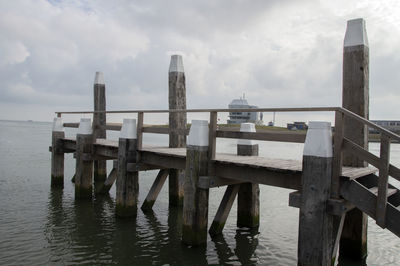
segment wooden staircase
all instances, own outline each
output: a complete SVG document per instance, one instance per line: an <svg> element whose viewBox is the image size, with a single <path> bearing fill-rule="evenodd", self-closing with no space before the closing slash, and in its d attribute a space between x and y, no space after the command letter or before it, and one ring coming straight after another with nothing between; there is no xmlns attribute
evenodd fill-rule
<svg viewBox="0 0 400 266"><path fill-rule="evenodd" d="M378 185L379 177L373 174L369 175L353 180L346 178L342 178L341 181L340 193L343 198L368 215L377 221ZM387 192L387 196L386 209L383 226L378 223L382 228L386 228L399 237L400 237L400 191L393 186L389 184Z"/></svg>

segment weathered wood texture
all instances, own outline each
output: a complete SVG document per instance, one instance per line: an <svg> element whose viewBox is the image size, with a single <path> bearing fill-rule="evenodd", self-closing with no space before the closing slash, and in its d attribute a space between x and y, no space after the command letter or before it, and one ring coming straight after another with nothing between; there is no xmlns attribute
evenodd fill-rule
<svg viewBox="0 0 400 266"><path fill-rule="evenodd" d="M137 196L139 188L138 179L138 172L131 172L127 171L127 163L136 163L136 155L137 139L129 139L119 138L118 161L118 173L116 183L116 215L120 217L132 217L136 216L137 212Z"/></svg>
<svg viewBox="0 0 400 266"><path fill-rule="evenodd" d="M224 227L230 211L235 199L237 194L239 190L239 185L229 185L226 190L224 194L223 198L220 204L215 217L210 227L209 232L211 236L214 236L222 233Z"/></svg>
<svg viewBox="0 0 400 266"><path fill-rule="evenodd" d="M94 160L94 177L95 193L100 192L102 188L107 177L107 173L106 160ZM105 139L106 137L106 113L93 113L93 123L92 125L93 129L93 133L94 139L100 138ZM105 84L94 84L93 92L94 98L94 111L106 111L106 105Z"/></svg>
<svg viewBox="0 0 400 266"><path fill-rule="evenodd" d="M377 201L376 220L377 224L383 228L385 228L386 207L387 203L388 189L389 165L390 165L390 140L386 135L382 135L381 139L380 154L379 176L378 189Z"/></svg>
<svg viewBox="0 0 400 266"><path fill-rule="evenodd" d="M184 72L173 72L169 72L169 110L178 109L186 109L186 95L185 76ZM186 147L186 128L187 122L186 113L169 113L169 148L179 148ZM173 206L181 206L183 203L183 187L185 174L184 170L171 169L169 176L169 204Z"/></svg>
<svg viewBox="0 0 400 266"><path fill-rule="evenodd" d="M260 194L259 184L255 183L245 183L241 184L238 192L237 223L237 227L246 227L253 228L259 226L259 220L260 202L259 198ZM245 145L237 144L237 154L243 156L258 156L258 144L250 145Z"/></svg>
<svg viewBox="0 0 400 266"><path fill-rule="evenodd" d="M344 47L343 56L343 84L342 107L364 118L369 119L369 47L364 45ZM350 256L354 258L362 259L367 256L367 215L362 213L359 209L355 209L347 213L340 243L340 254L347 257ZM360 146L364 149L368 151L368 129L367 125L354 120L348 117L344 117L344 137L347 138ZM366 166L366 162L350 153L345 151L343 155L343 165L348 166L359 167Z"/></svg>
<svg viewBox="0 0 400 266"><path fill-rule="evenodd" d="M112 186L117 178L118 172L117 168L113 168L110 173L108 177L104 183L104 184L100 191L100 194L107 194L110 190Z"/></svg>
<svg viewBox="0 0 400 266"><path fill-rule="evenodd" d="M76 162L75 185L75 198L92 198L92 187L93 165L93 161L89 160L85 160L85 157L91 157L93 148L93 134L77 134L76 143Z"/></svg>
<svg viewBox="0 0 400 266"><path fill-rule="evenodd" d="M302 192L300 211L299 226L298 253L298 265L331 265L332 254L333 216L327 213L327 201L330 197L330 193L332 168L332 158L326 158L311 156L303 156Z"/></svg>
<svg viewBox="0 0 400 266"><path fill-rule="evenodd" d="M369 50L368 46L361 45L359 46L344 47L343 62L343 85L342 106L348 110L357 114L369 120ZM344 136L367 150L368 150L368 129L366 125L348 117L344 117ZM343 160L344 165L347 166L361 167L366 165L362 160L357 158L356 156L345 153Z"/></svg>
<svg viewBox="0 0 400 266"><path fill-rule="evenodd" d="M168 169L164 169L160 170L148 194L141 207L142 211L151 210L158 196L158 195L162 188L165 182L167 177L168 177L169 171Z"/></svg>
<svg viewBox="0 0 400 266"><path fill-rule="evenodd" d="M352 180L342 179L341 194L345 199L353 203L358 209L367 214L372 218L376 220L377 188L375 187L370 187L378 185L378 178L373 174L359 180ZM388 195L393 195L388 198L388 203L386 209L386 213L385 217L386 221L386 228L395 234L400 238L400 225L398 222L400 218L400 211L397 206L400 202L400 193L395 190L393 186L389 185ZM358 259L367 253L367 239L365 238L362 243L354 242L356 243L348 242L344 242L343 244L348 245L349 253L353 247L353 252L345 255ZM351 232L360 234L359 230L354 230ZM359 246L366 248L360 251ZM361 227L358 224L356 228ZM362 226L366 226L366 224L362 224ZM361 184L356 181L361 181ZM340 245L342 245L342 238ZM354 241L360 238L356 238Z"/></svg>
<svg viewBox="0 0 400 266"><path fill-rule="evenodd" d="M340 177L342 173L343 159L343 136L344 132L343 125L344 114L336 110L335 115L334 143L333 150L333 155L332 178L332 182L331 194L332 198L338 199L339 197L340 181Z"/></svg>
<svg viewBox="0 0 400 266"><path fill-rule="evenodd" d="M208 169L208 147L188 146L187 149L186 170L184 188L183 220L182 233L182 241L186 244L196 246L206 244L207 238L208 211L209 189L203 189L198 187L199 177L207 175Z"/></svg>
<svg viewBox="0 0 400 266"><path fill-rule="evenodd" d="M58 187L62 188L64 185L64 153L62 147L62 140L65 136L64 132L53 131L52 134L52 139L51 162L51 187Z"/></svg>

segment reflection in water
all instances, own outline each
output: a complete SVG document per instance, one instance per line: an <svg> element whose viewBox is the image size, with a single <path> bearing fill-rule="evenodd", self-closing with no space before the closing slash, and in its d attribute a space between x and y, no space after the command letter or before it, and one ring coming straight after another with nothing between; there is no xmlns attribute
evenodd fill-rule
<svg viewBox="0 0 400 266"><path fill-rule="evenodd" d="M241 229L236 230L235 238L236 246L234 250L230 247L228 243L225 239L223 235L218 235L212 238L215 245L215 250L218 256L218 261L220 265L224 265L233 263L239 261L241 265L256 265L259 261L255 254L256 249L258 245L258 235L259 233L257 229L245 229L241 228Z"/></svg>

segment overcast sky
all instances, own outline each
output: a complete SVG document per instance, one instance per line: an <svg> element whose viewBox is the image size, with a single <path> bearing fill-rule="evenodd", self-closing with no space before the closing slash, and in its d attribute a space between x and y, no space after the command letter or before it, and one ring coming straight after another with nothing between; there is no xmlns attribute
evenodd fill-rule
<svg viewBox="0 0 400 266"><path fill-rule="evenodd" d="M55 111L66 110L91 110L93 105L92 93L95 71L103 71L105 77L108 109L166 109L168 105L168 70L170 55L177 53L183 55L187 86L187 108L225 108L233 98L239 98L244 92L250 104L269 107L341 106L342 60L343 42L347 20L362 17L366 20L370 51L370 119L400 119L400 94L398 89L400 82L400 0L373 1L359 0L314 1L276 0L164 1L113 1L103 0L89 1L1 0L0 5L0 119L34 120L51 121Z"/></svg>

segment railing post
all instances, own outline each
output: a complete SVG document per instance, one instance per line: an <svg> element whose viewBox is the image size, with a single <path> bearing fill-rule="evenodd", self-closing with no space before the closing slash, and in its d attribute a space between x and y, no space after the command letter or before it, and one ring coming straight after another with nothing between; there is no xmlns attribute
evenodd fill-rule
<svg viewBox="0 0 400 266"><path fill-rule="evenodd" d="M333 232L332 228L333 222L333 216L327 212L327 201L330 197L332 170L332 139L330 122L310 122L303 153L303 161L301 195L299 226L298 253L298 265L331 265L332 253L332 242Z"/></svg>
<svg viewBox="0 0 400 266"><path fill-rule="evenodd" d="M185 75L183 65L182 56L178 55L172 55L169 70L169 110L180 109L186 109L186 94ZM186 147L186 138L187 116L185 112L171 112L169 115L169 148L181 148ZM173 206L181 206L183 203L183 182L185 175L184 170L170 169L169 174L169 204Z"/></svg>
<svg viewBox="0 0 400 266"><path fill-rule="evenodd" d="M52 130L52 140L51 163L51 187L57 187L64 188L64 153L60 146L60 140L64 138L65 136L63 125L61 117L56 117L58 118L54 118Z"/></svg>
<svg viewBox="0 0 400 266"><path fill-rule="evenodd" d="M379 172L378 191L377 202L376 219L376 223L383 228L385 228L386 218L385 220L386 214L387 199L388 183L389 170L390 158L390 138L384 134L381 134L380 158L379 165Z"/></svg>
<svg viewBox="0 0 400 266"><path fill-rule="evenodd" d="M207 175L208 171L208 166L209 132L208 121L204 120L193 120L188 138L187 152L186 157L186 167L184 187L183 217L182 236L182 240L185 244L195 246L206 244L207 238L208 212L209 189L203 189L198 187L199 177Z"/></svg>
<svg viewBox="0 0 400 266"><path fill-rule="evenodd" d="M119 217L132 217L136 216L137 212L138 180L138 171L128 171L128 163L136 163L137 155L137 136L136 119L124 119L119 138L118 157L118 167L116 185L116 215Z"/></svg>
<svg viewBox="0 0 400 266"><path fill-rule="evenodd" d="M367 119L369 118L369 48L367 36L364 19L355 19L347 21L347 27L344 41L343 58L343 90L342 101L343 107ZM355 259L364 259L367 255L367 232L368 216L357 209L347 212L340 243L340 256L351 257ZM348 117L344 117L344 136L367 150L368 150L368 126L353 120ZM350 154L344 152L343 157L343 166L362 167L367 165L364 161Z"/></svg>
<svg viewBox="0 0 400 266"><path fill-rule="evenodd" d="M254 228L259 226L259 211L260 205L259 198L260 190L258 184L248 183L240 184L238 195L237 220L237 227L245 227ZM249 140L239 139L237 146L237 155L248 156L258 156L259 152L259 148L258 144L254 144L253 141ZM240 129L241 132L256 132L255 125L252 123L242 123Z"/></svg>
<svg viewBox="0 0 400 266"><path fill-rule="evenodd" d="M76 137L76 162L75 185L75 198L92 198L92 187L93 165L92 155L93 147L93 137L92 130L91 119L87 118L81 118L79 126Z"/></svg>
<svg viewBox="0 0 400 266"><path fill-rule="evenodd" d="M106 111L106 105L105 86L104 77L102 72L96 72L95 77L93 89L94 101L94 111ZM106 160L96 160L93 162L94 168L94 177L95 193L100 193L105 181L107 177L107 173ZM93 113L93 134L94 142L99 138L106 138L106 113Z"/></svg>
<svg viewBox="0 0 400 266"><path fill-rule="evenodd" d="M331 194L332 198L338 199L340 197L339 193L340 185L340 177L342 172L343 156L342 146L343 142L343 135L344 131L343 126L343 121L344 115L341 111L336 111L335 114L334 143L334 147L332 173L332 189Z"/></svg>

